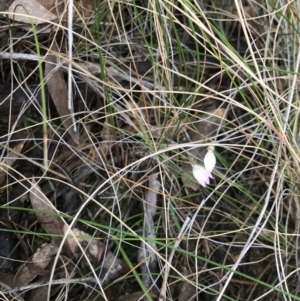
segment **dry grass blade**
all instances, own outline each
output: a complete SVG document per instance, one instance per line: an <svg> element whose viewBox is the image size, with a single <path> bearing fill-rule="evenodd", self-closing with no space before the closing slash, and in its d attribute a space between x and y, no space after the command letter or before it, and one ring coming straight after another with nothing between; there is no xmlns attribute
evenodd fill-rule
<svg viewBox="0 0 300 301"><path fill-rule="evenodd" d="M50 300L143 300L295 300L299 300L300 267L299 136L299 98L300 34L299 23L300 1L256 1L191 0L183 1L92 1L35 0L58 18L41 24L20 24L3 17L1 63L3 78L10 97L3 92L0 101L0 120L2 155L5 161L24 136L27 141L14 162L3 161L0 169L6 176L0 194L0 206L8 215L0 217L5 238L18 237L19 246L27 251L26 262L48 237L60 236L54 240L61 245L53 261L50 278L45 280ZM38 97L30 97L22 87L33 87L38 93L46 84L49 88ZM0 259L16 263L9 271L19 268L18 258L3 253L0 247ZM31 212L26 202L29 190L36 217ZM50 35L37 31L40 25L48 25L51 31ZM215 159L214 179L207 184ZM91 285L84 285L86 275L92 275ZM193 174L207 186L202 188L193 178ZM23 29L25 25L35 30L34 36ZM42 167L43 158L49 158L48 169ZM30 185L31 177L39 180L40 189L35 182ZM73 128L75 115L79 130ZM35 168L30 172L23 162ZM65 278L65 285L54 281ZM207 146L214 147L214 152L208 152ZM23 286L24 298L30 299ZM83 280L74 285L74 278ZM75 106L69 111L73 99Z"/></svg>
<svg viewBox="0 0 300 301"><path fill-rule="evenodd" d="M143 294L145 293L137 291L139 292L130 293L126 295L120 296L114 299L113 301L140 301L143 296L145 295Z"/></svg>

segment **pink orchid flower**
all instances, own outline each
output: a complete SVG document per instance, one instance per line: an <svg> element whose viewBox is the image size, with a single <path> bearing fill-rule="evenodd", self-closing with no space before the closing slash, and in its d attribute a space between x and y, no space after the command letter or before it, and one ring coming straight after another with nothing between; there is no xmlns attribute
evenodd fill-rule
<svg viewBox="0 0 300 301"><path fill-rule="evenodd" d="M209 148L207 153L206 154L204 158L204 162L205 168L208 172L212 172L212 171L214 168L216 164L216 158L214 154L212 149L210 148Z"/></svg>
<svg viewBox="0 0 300 301"><path fill-rule="evenodd" d="M193 168L193 174L196 180L204 187L206 187L207 184L210 184L210 182L209 178L213 179L211 172L209 172L203 167L199 165L194 165Z"/></svg>
<svg viewBox="0 0 300 301"><path fill-rule="evenodd" d="M216 164L216 158L213 152L213 148L209 148L204 158L204 165L205 167L198 165L193 165L193 174L196 180L204 187L205 187L210 184L210 179L213 179L212 172Z"/></svg>

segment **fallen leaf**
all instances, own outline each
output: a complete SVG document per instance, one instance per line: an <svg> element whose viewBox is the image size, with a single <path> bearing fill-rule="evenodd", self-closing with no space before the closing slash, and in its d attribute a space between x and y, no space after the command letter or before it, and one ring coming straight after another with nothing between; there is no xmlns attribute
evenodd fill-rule
<svg viewBox="0 0 300 301"><path fill-rule="evenodd" d="M14 163L19 156L22 150L25 143L26 139L25 139L21 141L13 148L8 150L7 155L0 163L0 184L3 182L7 175L7 173L9 169Z"/></svg>
<svg viewBox="0 0 300 301"><path fill-rule="evenodd" d="M65 235L68 233L68 237L66 238L66 242L70 249L72 254L77 261L82 255L82 250L84 251L87 257L94 265L99 263L105 248L105 245L101 241L97 240L86 233L76 228L74 228L68 231L68 226L64 224L63 231Z"/></svg>
<svg viewBox="0 0 300 301"><path fill-rule="evenodd" d="M14 0L3 0L1 1L0 2L0 12L2 12L8 10L9 7Z"/></svg>
<svg viewBox="0 0 300 301"><path fill-rule="evenodd" d="M41 274L41 271L45 270L49 263L53 257L57 252L58 248L56 244L53 242L49 243L51 244L45 244L40 248L39 248L33 256L30 262L27 263L22 266L18 271L15 276L14 282L12 288L26 285L31 282L34 278L40 274Z"/></svg>
<svg viewBox="0 0 300 301"><path fill-rule="evenodd" d="M42 5L37 2L38 1L33 0L27 1L29 0L15 0L10 6L7 13L9 19L20 22L31 24L35 24L44 23L52 20L57 19L57 16L53 14Z"/></svg>
<svg viewBox="0 0 300 301"><path fill-rule="evenodd" d="M55 41L52 45L51 50L52 53L47 56L47 60L45 64L45 76L47 80L46 82L49 92L57 110L59 114L63 125L68 132L75 143L79 145L79 140L77 135L74 130L73 125L73 120L69 109L68 108L68 97L67 86L64 79L62 70L56 66L60 65L59 64L59 57L55 53L59 53L59 49Z"/></svg>
<svg viewBox="0 0 300 301"><path fill-rule="evenodd" d="M42 192L38 184L33 179L32 186L30 192L30 198L33 209L37 211L35 213L38 220L43 228L48 234L52 234L57 235L63 234L64 221L63 219L53 205L48 199ZM61 237L54 237L53 239L59 244Z"/></svg>
<svg viewBox="0 0 300 301"><path fill-rule="evenodd" d="M47 267L48 273L44 275L40 275L36 280L35 278L35 283L51 283L51 269L55 268L54 279L74 278L83 277L79 267L74 262L64 255L60 254L57 262L54 267L54 259ZM42 285L34 289L30 290L30 294L26 300L30 301L43 300L48 300L48 285ZM60 284L51 286L51 292L50 296L56 295L61 289L64 284L63 282ZM55 299L50 298L51 301Z"/></svg>
<svg viewBox="0 0 300 301"><path fill-rule="evenodd" d="M89 268L90 264L94 267L98 266L101 260L102 260L104 268L107 272L103 277L103 285L108 283L124 274L124 272L128 272L128 267L124 261L118 258L110 251L106 251L103 258L103 254L105 249L105 245L99 240L76 228L70 229L68 232L68 225L63 226L64 234L68 234L66 241L71 252L77 261L81 260L80 265L83 268ZM84 252L85 256L82 256L82 251Z"/></svg>
<svg viewBox="0 0 300 301"><path fill-rule="evenodd" d="M65 0L35 0L49 11L55 15L57 15L57 13L60 17L63 14L65 6Z"/></svg>

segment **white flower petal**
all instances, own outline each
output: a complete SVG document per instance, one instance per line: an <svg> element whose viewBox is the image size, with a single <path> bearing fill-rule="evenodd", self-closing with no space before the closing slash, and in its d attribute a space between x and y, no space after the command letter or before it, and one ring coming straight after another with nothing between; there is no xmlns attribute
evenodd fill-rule
<svg viewBox="0 0 300 301"><path fill-rule="evenodd" d="M214 179L214 178L211 172L208 172L206 169L205 171L207 172L207 176L212 179Z"/></svg>
<svg viewBox="0 0 300 301"><path fill-rule="evenodd" d="M204 167L198 165L194 165L193 168L193 174L196 180L204 187L206 187L207 184L209 184L209 178L212 177L211 173L207 171Z"/></svg>
<svg viewBox="0 0 300 301"><path fill-rule="evenodd" d="M213 152L212 151L208 151L205 156L204 158L204 162L205 168L210 174L214 168L216 164L216 158Z"/></svg>

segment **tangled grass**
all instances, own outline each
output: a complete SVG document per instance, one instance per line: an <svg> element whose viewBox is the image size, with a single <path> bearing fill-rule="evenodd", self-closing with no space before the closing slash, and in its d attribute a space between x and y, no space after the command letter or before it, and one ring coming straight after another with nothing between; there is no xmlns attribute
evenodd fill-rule
<svg viewBox="0 0 300 301"><path fill-rule="evenodd" d="M12 41L14 52L27 53L27 60L7 60L2 63L3 75L24 87L29 82L28 96L21 109L11 107L6 132L1 132L1 172L5 174L1 190L1 207L5 221L12 220L22 248L30 246L29 255L51 236L35 223L28 195L33 176L66 223L77 226L94 238L103 241L105 249L121 260L126 267L110 281L105 281L106 270L103 262L96 264L88 256L85 268L76 264L62 275L59 262L64 254L59 248L46 285L49 299L100 300L157 300L300 300L299 289L299 151L300 147L298 86L299 52L299 21L300 7L297 1L253 1L189 0L185 1L95 1L93 13L88 19L79 14L73 28L74 40L72 56L68 56L68 29L61 24L54 26L51 35L24 36ZM45 99L41 104L39 95L47 95L41 88L50 80L41 73L49 52L60 58L60 70L68 71L74 102L70 113L71 127L63 126L58 104ZM212 183L204 189L192 177L192 162L202 164L207 148L213 146L217 161ZM38 63L28 60L38 54L37 48L43 57ZM56 40L60 51L53 51L50 45ZM15 162L7 167L5 158L15 158ZM59 278L65 279L65 285L54 285ZM92 285L86 285L87 276L95 279ZM34 171L22 168L26 161ZM20 151L16 149L20 141L25 141ZM27 298L28 294L21 291L19 297Z"/></svg>

